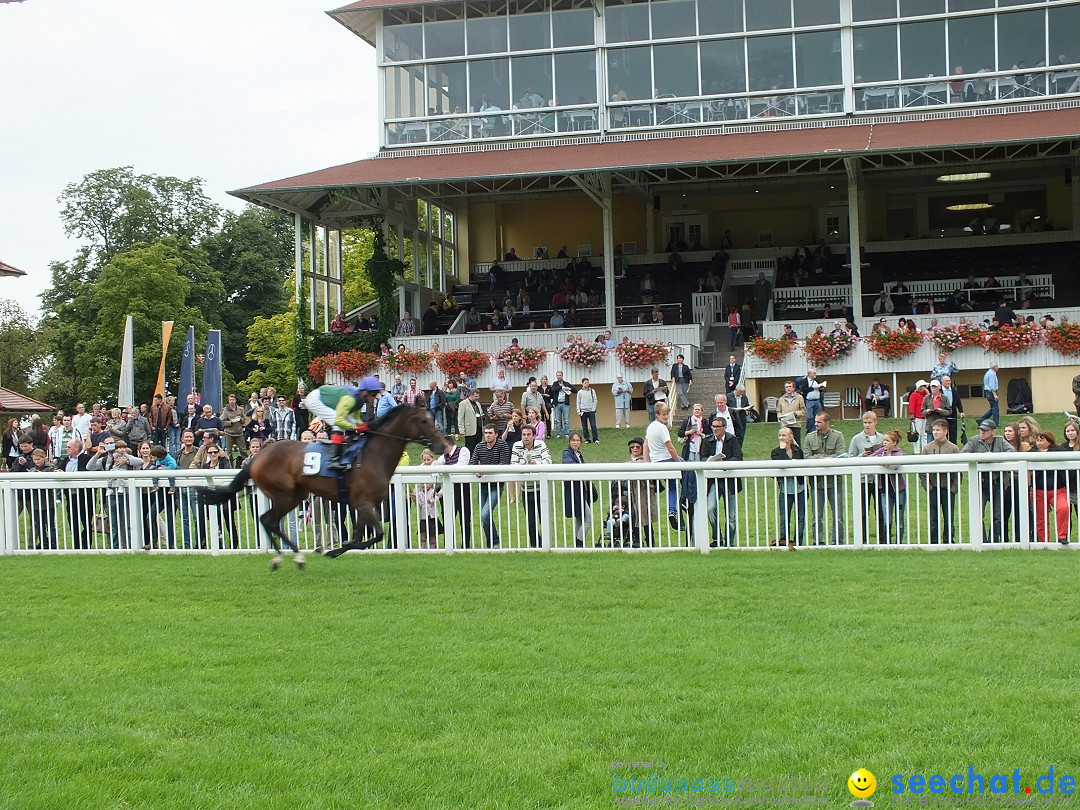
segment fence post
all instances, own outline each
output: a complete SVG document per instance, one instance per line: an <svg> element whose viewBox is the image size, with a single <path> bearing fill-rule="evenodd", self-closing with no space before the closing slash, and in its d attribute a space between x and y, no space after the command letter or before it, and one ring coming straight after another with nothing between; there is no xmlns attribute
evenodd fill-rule
<svg viewBox="0 0 1080 810"><path fill-rule="evenodd" d="M542 476L538 484L539 488L539 503L540 547L548 552L552 547L552 526L550 489L553 482L547 476Z"/></svg>
<svg viewBox="0 0 1080 810"><path fill-rule="evenodd" d="M134 550L141 547L142 505L136 480L128 478L123 480L124 496L127 500L128 550Z"/></svg>
<svg viewBox="0 0 1080 810"><path fill-rule="evenodd" d="M1033 516L1031 509L1031 495L1032 491L1029 480L1029 464L1027 460L1021 459L1019 464L1020 468L1014 485L1020 488L1016 499L1019 512L1019 522L1018 529L1020 537L1014 538L1014 542L1018 542L1026 549L1030 547L1034 529L1032 524ZM1051 525L1055 525L1056 514L1051 520ZM1002 475L1011 475L1011 473L1002 473Z"/></svg>
<svg viewBox="0 0 1080 810"><path fill-rule="evenodd" d="M445 553L451 555L455 553L456 545L456 523L458 506L456 502L456 494L454 485L448 472L443 472L441 476L441 489L443 505L443 518Z"/></svg>
<svg viewBox="0 0 1080 810"><path fill-rule="evenodd" d="M693 522L693 530L697 549L703 554L708 554L710 546L710 526L709 522L707 488L708 483L704 467L699 467L693 471L696 481L696 497L694 505ZM725 498L725 509L730 508ZM720 482L715 483L719 486Z"/></svg>
<svg viewBox="0 0 1080 810"><path fill-rule="evenodd" d="M409 500L405 482L399 475L395 475L397 482L392 484L391 488L394 498L393 506L394 532L394 547L400 551L405 551L409 546Z"/></svg>
<svg viewBox="0 0 1080 810"><path fill-rule="evenodd" d="M271 507L271 502L260 489L249 483L254 496L252 500L255 512L252 516L257 536L260 541L260 548L265 552L271 551L272 545L270 536L261 522L259 516L268 512ZM285 516L286 518L296 515L294 511ZM299 531L297 531L297 542L299 547ZM289 528L287 524L285 531L288 532Z"/></svg>
<svg viewBox="0 0 1080 810"><path fill-rule="evenodd" d="M864 490L862 482L862 475L856 467L851 472L853 482L852 491L852 504L853 542L856 547L861 547L865 545L865 530L866 526L864 510Z"/></svg>
<svg viewBox="0 0 1080 810"><path fill-rule="evenodd" d="M983 543L983 531L984 525L983 508L980 479L977 460L972 460L969 465L968 482L968 508L970 545L973 549L980 550Z"/></svg>
<svg viewBox="0 0 1080 810"><path fill-rule="evenodd" d="M15 487L8 483L0 483L0 526L3 526L5 540L0 546L0 553L7 554L13 554L19 546L17 497Z"/></svg>

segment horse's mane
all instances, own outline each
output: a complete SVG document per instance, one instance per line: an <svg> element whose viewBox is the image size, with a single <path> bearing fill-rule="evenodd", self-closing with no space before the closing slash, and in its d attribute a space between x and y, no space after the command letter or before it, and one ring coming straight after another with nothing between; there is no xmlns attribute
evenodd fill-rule
<svg viewBox="0 0 1080 810"><path fill-rule="evenodd" d="M411 411L422 410L419 406L406 403L401 403L374 421L368 424L368 431L377 431L382 430L393 420L403 415L398 411Z"/></svg>

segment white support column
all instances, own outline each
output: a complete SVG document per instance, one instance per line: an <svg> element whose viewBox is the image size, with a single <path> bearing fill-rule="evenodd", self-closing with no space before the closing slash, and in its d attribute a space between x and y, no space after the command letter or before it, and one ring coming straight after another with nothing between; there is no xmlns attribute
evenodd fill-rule
<svg viewBox="0 0 1080 810"><path fill-rule="evenodd" d="M603 224L604 279L605 291L605 320L608 328L615 328L616 322L614 246L613 229L613 217L610 176L602 174L603 200L602 206Z"/></svg>
<svg viewBox="0 0 1080 810"><path fill-rule="evenodd" d="M316 297L317 289L315 281L317 245L316 238L316 225L314 221L309 222L309 294L309 325L311 329L316 329Z"/></svg>
<svg viewBox="0 0 1080 810"><path fill-rule="evenodd" d="M861 319L863 311L861 265L861 219L859 187L861 174L856 159L846 157L845 164L847 171L847 189L849 229L849 252L851 268L852 298L852 313L856 323Z"/></svg>
<svg viewBox="0 0 1080 810"><path fill-rule="evenodd" d="M1074 159L1071 169L1071 226L1074 233L1080 232L1080 159Z"/></svg>
<svg viewBox="0 0 1080 810"><path fill-rule="evenodd" d="M852 3L841 3L841 29L840 33L842 77L844 87L843 100L843 111L850 114L856 110L854 85L855 79L854 61L855 43L855 37L852 26Z"/></svg>
<svg viewBox="0 0 1080 810"><path fill-rule="evenodd" d="M646 193L646 255L652 257L656 251L655 228L655 216L656 212L654 207L652 194Z"/></svg>
<svg viewBox="0 0 1080 810"><path fill-rule="evenodd" d="M329 332L329 326L331 321L337 314L337 310L335 310L334 316L329 315L332 306L331 287L330 279L332 274L330 264L330 232L329 228L324 226L322 230L323 232L323 265L324 277L323 286L324 290L323 329L324 332Z"/></svg>
<svg viewBox="0 0 1080 810"><path fill-rule="evenodd" d="M303 220L299 214L294 214L294 259L295 281L295 301L299 301L301 296L303 271Z"/></svg>
<svg viewBox="0 0 1080 810"><path fill-rule="evenodd" d="M336 236L335 276L340 283L336 287L336 307L338 311L344 311L344 293L343 289L344 285L343 268L343 233L340 229L335 232Z"/></svg>

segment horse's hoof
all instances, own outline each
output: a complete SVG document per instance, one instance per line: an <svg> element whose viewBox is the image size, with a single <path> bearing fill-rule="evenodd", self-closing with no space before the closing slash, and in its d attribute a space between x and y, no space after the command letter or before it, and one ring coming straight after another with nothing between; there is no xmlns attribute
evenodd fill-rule
<svg viewBox="0 0 1080 810"><path fill-rule="evenodd" d="M303 570L305 566L306 560L305 556L302 554L296 554L294 558L294 562L298 570Z"/></svg>
<svg viewBox="0 0 1080 810"><path fill-rule="evenodd" d="M320 556L326 554L326 549L321 545L317 545L312 552Z"/></svg>
<svg viewBox="0 0 1080 810"><path fill-rule="evenodd" d="M282 563L282 557L279 555L274 556L270 563L270 568L273 572L279 569Z"/></svg>

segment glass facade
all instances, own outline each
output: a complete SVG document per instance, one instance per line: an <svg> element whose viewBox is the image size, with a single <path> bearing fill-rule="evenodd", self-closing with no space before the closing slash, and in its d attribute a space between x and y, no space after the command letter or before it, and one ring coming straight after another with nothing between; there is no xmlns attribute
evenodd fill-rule
<svg viewBox="0 0 1080 810"><path fill-rule="evenodd" d="M719 122L1012 101L1080 94L1080 0L607 0L594 6L587 0L472 0L385 11L379 43L386 145L543 136L665 126L700 126Z"/></svg>

